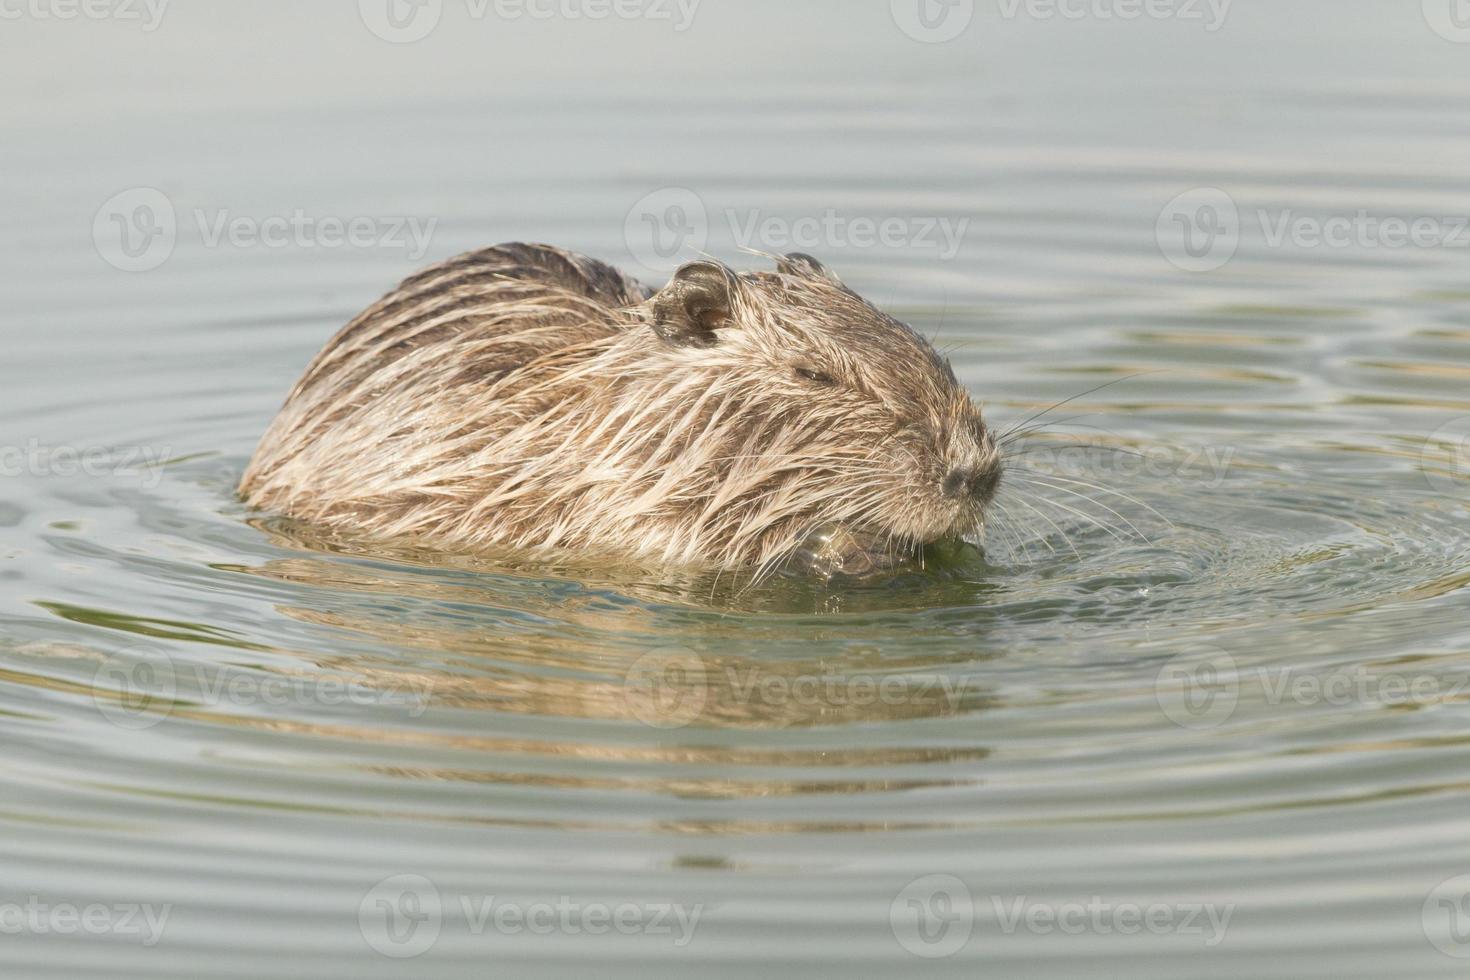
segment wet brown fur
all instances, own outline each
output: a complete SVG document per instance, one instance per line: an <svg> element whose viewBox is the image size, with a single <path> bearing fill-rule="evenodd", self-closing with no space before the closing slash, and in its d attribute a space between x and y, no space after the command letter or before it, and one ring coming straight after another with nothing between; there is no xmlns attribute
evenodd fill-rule
<svg viewBox="0 0 1470 980"><path fill-rule="evenodd" d="M657 295L601 262L547 246L515 243L461 255L409 278L347 325L313 360L262 439L239 487L248 504L316 523L384 535L413 535L458 544L582 549L720 568L772 568L819 528L845 528L888 554L908 554L924 543L978 532L1000 476L1000 457L979 411L946 363L920 335L872 307L806 255L781 258L776 272L735 273L716 262L690 263Z"/></svg>

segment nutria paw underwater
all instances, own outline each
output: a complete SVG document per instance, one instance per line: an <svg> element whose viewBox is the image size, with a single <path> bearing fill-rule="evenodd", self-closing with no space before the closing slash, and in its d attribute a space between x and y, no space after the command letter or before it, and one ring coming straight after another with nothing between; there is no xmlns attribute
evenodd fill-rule
<svg viewBox="0 0 1470 980"><path fill-rule="evenodd" d="M816 570L862 573L912 558L924 544L980 534L1001 476L1001 456L981 413L946 361L915 331L874 308L813 258L795 253L778 259L776 272L737 273L715 261L689 262L656 294L600 261L549 246L513 242L461 255L411 277L344 327L313 360L264 435L239 485L246 503L313 523L383 535L411 535L455 545L574 549L713 568L769 571L795 560Z"/></svg>

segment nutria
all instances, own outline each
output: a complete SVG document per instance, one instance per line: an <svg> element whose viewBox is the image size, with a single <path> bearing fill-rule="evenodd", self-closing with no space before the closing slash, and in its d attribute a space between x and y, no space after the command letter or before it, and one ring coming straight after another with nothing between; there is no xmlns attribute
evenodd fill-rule
<svg viewBox="0 0 1470 980"><path fill-rule="evenodd" d="M689 262L656 294L602 262L549 246L513 243L461 255L409 278L342 329L313 360L265 434L241 481L245 502L316 524L383 535L411 535L461 546L556 547L717 568L775 569L793 557L822 572L863 572L914 556L923 544L979 533L1001 474L1000 454L978 408L926 339L867 303L816 260L800 253L777 258L777 272L736 273L716 261Z"/></svg>

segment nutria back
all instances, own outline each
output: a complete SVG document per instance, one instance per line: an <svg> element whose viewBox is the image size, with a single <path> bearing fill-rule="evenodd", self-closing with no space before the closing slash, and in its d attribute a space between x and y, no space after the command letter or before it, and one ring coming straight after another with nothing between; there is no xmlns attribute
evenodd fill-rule
<svg viewBox="0 0 1470 980"><path fill-rule="evenodd" d="M713 567L770 569L796 553L838 569L886 564L931 541L978 533L1001 473L999 454L979 410L928 341L862 300L816 260L798 254L779 259L776 271L739 274L712 260L686 264L657 295L602 262L549 246L511 243L461 255L408 279L342 329L313 360L265 434L239 487L248 504L316 523L384 535L414 535L456 545L571 548Z"/></svg>

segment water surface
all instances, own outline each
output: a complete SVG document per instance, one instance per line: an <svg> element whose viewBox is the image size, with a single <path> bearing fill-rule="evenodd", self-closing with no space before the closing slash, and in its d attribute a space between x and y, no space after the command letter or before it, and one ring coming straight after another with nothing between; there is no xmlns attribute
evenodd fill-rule
<svg viewBox="0 0 1470 980"><path fill-rule="evenodd" d="M1032 19L983 2L960 37L937 45L905 35L885 3L707 3L691 22L481 19L451 2L427 38L397 45L374 36L352 4L180 4L157 23L22 18L5 32L5 282L0 495L0 905L166 909L158 935L107 912L99 931L9 926L0 962L15 977L506 976L808 976L1445 977L1464 975L1470 866L1470 618L1470 292L1468 47L1438 35L1417 4L1236 2L1217 31L1187 20ZM1068 397L1015 460L986 549L892 581L832 587L780 580L752 590L681 574L554 565L517 555L451 556L332 537L242 508L232 491L257 438L311 354L351 315L418 265L513 238L551 241L614 261L652 284L702 248L738 266L762 264L739 247L813 251L863 293L934 337L997 425L1014 425ZM332 224L362 218L367 240L333 244ZM271 217L286 221L284 244L261 239ZM1392 218L1423 234L1396 246Z"/></svg>

